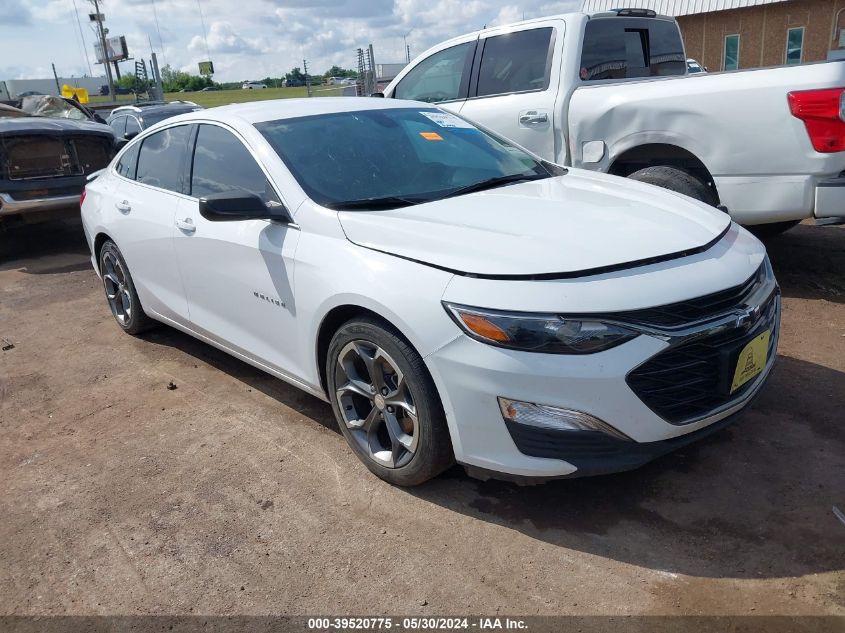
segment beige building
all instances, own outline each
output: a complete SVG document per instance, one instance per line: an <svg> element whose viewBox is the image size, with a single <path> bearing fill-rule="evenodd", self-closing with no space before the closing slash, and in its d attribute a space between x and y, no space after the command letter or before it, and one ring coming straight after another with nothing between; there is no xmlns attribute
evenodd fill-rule
<svg viewBox="0 0 845 633"><path fill-rule="evenodd" d="M652 9L661 14L676 16L680 25L688 57L696 59L711 71L739 69L820 61L830 58L845 57L845 0L584 0L584 11L592 13L616 8L639 7Z"/></svg>

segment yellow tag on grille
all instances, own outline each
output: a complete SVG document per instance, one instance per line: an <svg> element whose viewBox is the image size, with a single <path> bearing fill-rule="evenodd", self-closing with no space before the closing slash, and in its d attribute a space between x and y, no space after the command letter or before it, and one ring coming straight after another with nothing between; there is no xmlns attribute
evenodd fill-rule
<svg viewBox="0 0 845 633"><path fill-rule="evenodd" d="M730 392L733 393L762 372L766 366L770 336L770 331L766 330L751 341L743 348L739 355Z"/></svg>

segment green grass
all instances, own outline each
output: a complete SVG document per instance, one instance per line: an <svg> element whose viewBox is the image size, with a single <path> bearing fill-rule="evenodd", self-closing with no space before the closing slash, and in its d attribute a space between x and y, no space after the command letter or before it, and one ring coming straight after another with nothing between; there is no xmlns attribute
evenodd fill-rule
<svg viewBox="0 0 845 633"><path fill-rule="evenodd" d="M178 92L165 94L165 101L184 100L191 101L206 108L235 103L288 98L307 97L307 87L292 87L290 88L274 88L246 90L239 89L204 92ZM343 88L321 85L312 87L313 97L334 96L341 96ZM93 105L110 102L109 96L91 96L89 102ZM129 103L134 102L134 95L117 95L117 101Z"/></svg>

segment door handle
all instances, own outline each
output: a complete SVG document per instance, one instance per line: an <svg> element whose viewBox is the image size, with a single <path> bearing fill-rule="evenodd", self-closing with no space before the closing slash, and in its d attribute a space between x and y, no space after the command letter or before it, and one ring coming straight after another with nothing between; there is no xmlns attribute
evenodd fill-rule
<svg viewBox="0 0 845 633"><path fill-rule="evenodd" d="M547 113L542 113L538 114L536 113L534 114L527 114L519 116L519 123L523 125L531 125L547 123L549 121Z"/></svg>
<svg viewBox="0 0 845 633"><path fill-rule="evenodd" d="M179 229L188 233L192 233L195 232L196 228L191 218L187 218L179 220L177 219L175 223Z"/></svg>
<svg viewBox="0 0 845 633"><path fill-rule="evenodd" d="M129 213L131 210L131 206L127 203L129 202L125 200L115 204L116 209L122 213Z"/></svg>

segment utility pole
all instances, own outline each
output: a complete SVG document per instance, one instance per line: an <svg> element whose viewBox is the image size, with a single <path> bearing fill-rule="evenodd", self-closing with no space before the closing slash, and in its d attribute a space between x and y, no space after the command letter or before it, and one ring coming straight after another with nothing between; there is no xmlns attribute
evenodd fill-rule
<svg viewBox="0 0 845 633"><path fill-rule="evenodd" d="M156 55L153 51L151 54L151 68L155 85L156 96L155 97L156 100L164 100L164 91Z"/></svg>
<svg viewBox="0 0 845 633"><path fill-rule="evenodd" d="M312 96L312 93L310 77L308 73L307 60L303 59L303 67L305 76L305 80L307 92L307 96L310 97Z"/></svg>
<svg viewBox="0 0 845 633"><path fill-rule="evenodd" d="M54 63L51 64L55 81L57 90L57 95L61 97L62 91L61 93L61 88Z"/></svg>
<svg viewBox="0 0 845 633"><path fill-rule="evenodd" d="M411 60L410 55L410 48L407 42L407 38L411 33L413 29L407 33L403 35L403 39L405 44L406 60L407 63L410 63Z"/></svg>
<svg viewBox="0 0 845 633"><path fill-rule="evenodd" d="M108 58L108 54L105 35L102 23L103 19L102 14L100 13L98 0L90 0L93 2L95 10L95 17L100 43L102 47L103 63L106 73L109 90L110 100L115 101L115 92L111 69Z"/></svg>

